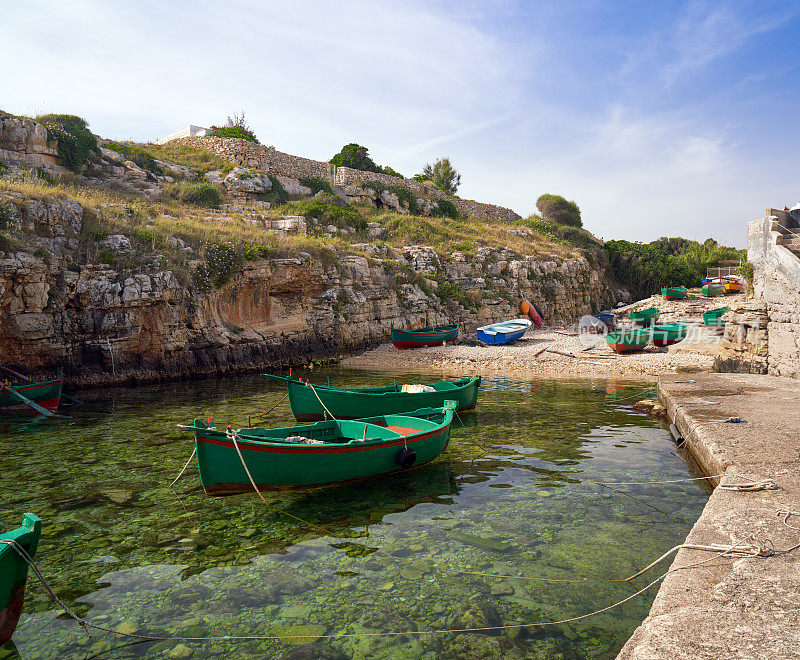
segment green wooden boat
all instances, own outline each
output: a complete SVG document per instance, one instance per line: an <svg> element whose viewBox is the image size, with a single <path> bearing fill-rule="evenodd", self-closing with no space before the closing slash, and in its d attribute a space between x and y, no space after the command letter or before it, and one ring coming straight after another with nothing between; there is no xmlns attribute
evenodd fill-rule
<svg viewBox="0 0 800 660"><path fill-rule="evenodd" d="M676 287L662 288L661 290L661 294L668 299L681 299L687 297L688 293L688 288L681 286Z"/></svg>
<svg viewBox="0 0 800 660"><path fill-rule="evenodd" d="M315 486L366 478L399 471L427 463L437 457L448 445L456 401L447 401L444 408L426 408L402 415L383 415L357 420L329 420L307 425L273 429L259 428L219 431L196 419L193 426L181 427L194 431L200 477L204 490L210 494L228 494L253 489L248 472L258 488L270 489Z"/></svg>
<svg viewBox="0 0 800 660"><path fill-rule="evenodd" d="M702 314L704 325L709 326L721 326L725 324L721 317L728 311L728 307L720 307L707 311Z"/></svg>
<svg viewBox="0 0 800 660"><path fill-rule="evenodd" d="M452 324L443 326L427 327L415 330L402 330L391 327L391 340L394 346L401 349L416 348L428 346L440 345L448 341L453 341L457 338L459 326L458 324Z"/></svg>
<svg viewBox="0 0 800 660"><path fill-rule="evenodd" d="M27 382L4 384L0 387L0 414L15 413L30 413L37 412L26 404L25 399L31 401L48 410L57 410L60 402L63 379L59 378L53 380L38 382Z"/></svg>
<svg viewBox="0 0 800 660"><path fill-rule="evenodd" d="M626 328L616 330L607 334L606 339L608 345L614 352L621 353L635 351L644 349L650 340L652 332L650 328Z"/></svg>
<svg viewBox="0 0 800 660"><path fill-rule="evenodd" d="M630 312L629 316L631 320L638 325L647 325L658 320L661 311L657 308L653 307L637 311Z"/></svg>
<svg viewBox="0 0 800 660"><path fill-rule="evenodd" d="M686 338L688 328L687 324L676 322L667 324L659 324L654 326L652 337L654 345L660 347L671 345L679 342Z"/></svg>
<svg viewBox="0 0 800 660"><path fill-rule="evenodd" d="M426 407L441 408L446 400L457 401L457 411L475 408L481 377L468 377L453 381L446 381L427 384L435 390L431 392L402 392L403 387L395 383L390 386L375 388L341 388L312 384L286 377L269 374L263 375L285 382L292 412L297 421L316 421L332 416L337 419L356 419L368 414L385 414L404 413Z"/></svg>
<svg viewBox="0 0 800 660"><path fill-rule="evenodd" d="M35 556L41 533L41 520L32 513L24 513L21 527L0 536L0 647L10 640L15 630L23 608L26 582L28 570L28 564L18 553L13 544L4 542L14 542L23 548L31 558Z"/></svg>
<svg viewBox="0 0 800 660"><path fill-rule="evenodd" d="M723 284L719 282L709 282L701 288L701 292L704 296L711 297L724 294L726 292L725 288Z"/></svg>

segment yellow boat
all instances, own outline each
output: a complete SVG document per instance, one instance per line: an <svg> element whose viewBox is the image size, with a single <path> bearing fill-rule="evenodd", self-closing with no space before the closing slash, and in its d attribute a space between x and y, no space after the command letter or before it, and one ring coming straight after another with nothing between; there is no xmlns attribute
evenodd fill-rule
<svg viewBox="0 0 800 660"><path fill-rule="evenodd" d="M727 280L723 283L726 293L736 293L742 291L743 286L741 282L733 280Z"/></svg>

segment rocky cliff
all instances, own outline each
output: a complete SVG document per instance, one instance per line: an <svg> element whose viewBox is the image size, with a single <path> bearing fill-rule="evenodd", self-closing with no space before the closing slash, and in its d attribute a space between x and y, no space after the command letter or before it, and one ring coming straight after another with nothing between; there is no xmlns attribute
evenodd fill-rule
<svg viewBox="0 0 800 660"><path fill-rule="evenodd" d="M425 245L393 248L384 244L355 244L324 257L300 251L291 257L246 260L224 285L204 291L180 275L158 253L124 268L101 263L95 255L121 254L132 248L125 235L91 236L93 212L74 199L54 197L31 198L8 190L0 192L0 221L10 237L0 242L0 362L33 374L63 369L68 380L77 384L150 381L273 369L282 365L335 356L387 341L390 324L406 327L423 319L430 324L462 320L469 336L477 325L515 315L520 297L539 302L549 322L569 321L613 303L618 293L584 257L542 259L495 247L479 247L473 255L455 251L444 255ZM87 241L99 243L100 250L86 250ZM191 262L196 269L203 261L198 257ZM175 249L188 249L170 241Z"/></svg>

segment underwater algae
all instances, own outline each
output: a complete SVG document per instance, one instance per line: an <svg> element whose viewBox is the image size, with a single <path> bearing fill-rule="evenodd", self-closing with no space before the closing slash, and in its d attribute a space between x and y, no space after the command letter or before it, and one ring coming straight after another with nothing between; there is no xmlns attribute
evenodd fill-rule
<svg viewBox="0 0 800 660"><path fill-rule="evenodd" d="M284 394L279 387L256 377L85 394L88 406L68 411L72 418L33 424L28 419L0 423L1 467L5 486L0 493L0 522L5 529L17 526L23 511L36 512L45 522L38 563L57 593L88 622L124 632L155 636L283 635L295 638L279 640L136 641L122 637L88 636L72 621L60 616L43 589L30 579L25 612L13 640L0 650L0 658L168 657L385 658L612 658L648 611L656 587L608 612L572 623L479 632L416 634L424 631L490 627L553 621L583 615L625 598L659 575L646 575L630 583L540 582L540 578L605 580L627 577L682 541L704 505L707 494L694 482L607 488L593 482L685 479L692 476L673 450L668 431L631 408L646 383L611 383L605 380L484 380L477 409L455 421L450 447L435 462L407 472L352 484L265 494L269 501L310 524L305 525L264 505L254 494L207 498L193 465L173 489L168 486L191 453L191 438L175 425L213 415L219 423L246 425L247 416L271 408ZM332 368L307 374L313 381L330 375L335 385L383 384L385 375ZM288 406L279 406L270 416L272 426L290 424ZM409 382L425 381L421 375L399 374Z"/></svg>

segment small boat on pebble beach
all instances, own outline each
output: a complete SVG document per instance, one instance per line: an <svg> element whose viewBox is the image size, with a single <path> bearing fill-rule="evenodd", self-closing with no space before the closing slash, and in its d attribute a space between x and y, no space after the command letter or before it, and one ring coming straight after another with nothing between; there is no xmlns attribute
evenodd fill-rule
<svg viewBox="0 0 800 660"><path fill-rule="evenodd" d="M712 297L724 294L726 291L725 286L720 282L716 281L714 282L710 282L706 284L701 288L701 292L704 296L708 297Z"/></svg>
<svg viewBox="0 0 800 660"><path fill-rule="evenodd" d="M428 407L442 407L447 399L456 401L458 411L468 410L475 407L481 380L480 376L462 378L457 380L418 384L414 383L402 385L395 383L389 386L373 388L340 388L328 385L320 385L273 374L264 374L265 377L283 381L286 385L291 411L297 421L318 421L331 416L336 419L356 419L368 414L387 414L402 413Z"/></svg>
<svg viewBox="0 0 800 660"><path fill-rule="evenodd" d="M721 326L725 324L721 317L728 311L728 307L720 307L707 311L702 314L704 325L709 326Z"/></svg>
<svg viewBox="0 0 800 660"><path fill-rule="evenodd" d="M22 525L8 533L0 534L0 647L10 640L16 628L24 604L25 590L29 564L17 549L21 548L32 560L35 556L41 533L41 520L33 513L24 513L22 521Z"/></svg>
<svg viewBox="0 0 800 660"><path fill-rule="evenodd" d="M244 492L256 486L259 490L316 486L367 478L399 471L425 464L439 456L449 443L451 423L457 406L456 401L446 401L444 408L425 408L405 414L382 415L356 420L328 420L312 424L281 428L249 428L217 430L210 418L208 426L196 418L192 426L180 426L194 433L199 471L203 489L209 494L228 494Z"/></svg>
<svg viewBox="0 0 800 660"><path fill-rule="evenodd" d="M686 298L688 294L688 288L681 286L675 287L661 288L661 294L666 298L670 300Z"/></svg>
<svg viewBox="0 0 800 660"><path fill-rule="evenodd" d="M687 336L688 327L686 323L674 322L676 323L658 324L654 326L652 334L652 339L655 346L662 347L675 344L683 340Z"/></svg>
<svg viewBox="0 0 800 660"><path fill-rule="evenodd" d="M631 321L638 325L647 325L657 321L661 313L658 308L653 307L645 309L630 312L629 317Z"/></svg>
<svg viewBox="0 0 800 660"><path fill-rule="evenodd" d="M610 349L617 353L622 353L643 350L650 341L652 332L650 328L633 327L629 328L619 329L611 332L606 335L606 341Z"/></svg>
<svg viewBox="0 0 800 660"><path fill-rule="evenodd" d="M520 318L496 323L477 328L477 339L487 344L496 345L508 344L521 338L532 325L532 321L524 318Z"/></svg>
<svg viewBox="0 0 800 660"><path fill-rule="evenodd" d="M455 341L458 335L459 325L457 324L446 325L430 327L426 327L414 330L402 330L391 327L391 341L396 348L403 349L407 349L441 345L449 341Z"/></svg>

